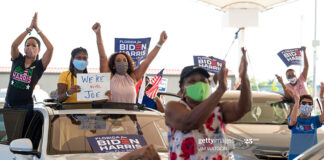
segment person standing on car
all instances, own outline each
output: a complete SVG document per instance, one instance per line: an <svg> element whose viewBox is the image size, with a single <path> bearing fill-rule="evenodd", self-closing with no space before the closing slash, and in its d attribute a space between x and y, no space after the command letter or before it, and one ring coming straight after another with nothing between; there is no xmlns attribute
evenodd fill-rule
<svg viewBox="0 0 324 160"><path fill-rule="evenodd" d="M57 85L58 97L58 102L63 103L61 102L69 103L73 103L77 102L77 95L76 93L81 91L80 86L77 85L77 81L76 74L79 73L89 73L87 72L88 58L88 54L86 49L81 47L79 47L72 50L71 55L69 67L69 70L67 71L62 72L59 77Z"/></svg>
<svg viewBox="0 0 324 160"><path fill-rule="evenodd" d="M165 110L166 122L168 129L169 151L169 159L228 159L231 155L227 147L219 143L201 142L201 140L207 138L219 140L226 143L225 135L225 124L235 122L245 115L251 109L252 103L250 84L247 73L246 49L242 48L243 55L240 64L239 73L241 80L241 93L238 101L231 102L227 101L220 102L221 98L227 89L227 75L228 71L225 67L225 60L223 63L221 70L218 74L218 88L213 93L209 95L209 73L201 67L195 66L188 66L183 69L180 76L180 92L181 100L168 102ZM204 146L216 145L209 149L204 147Z"/></svg>
<svg viewBox="0 0 324 160"><path fill-rule="evenodd" d="M59 77L57 85L58 99L57 97L58 102L63 103L74 103L78 102L77 99L77 93L81 91L81 89L79 85L77 85L77 81L76 74L79 73L88 73L87 69L88 61L88 54L86 49L81 47L79 47L72 50L71 55L69 67L69 70L67 71L62 72ZM109 93L111 92L107 93L110 98L111 94Z"/></svg>
<svg viewBox="0 0 324 160"><path fill-rule="evenodd" d="M291 160L298 156L300 154L308 149L313 146L317 144L317 128L321 128L323 121L324 123L324 112L319 116L311 116L311 113L314 107L313 106L313 100L312 96L308 95L305 95L299 96L299 92L296 88L293 93L295 104L292 111L290 116L288 119L288 127L292 132L290 143L289 155L288 159ZM301 113L298 115L299 111Z"/></svg>
<svg viewBox="0 0 324 160"><path fill-rule="evenodd" d="M31 120L33 115L33 100L32 95L35 87L51 60L53 52L53 46L44 34L38 27L37 20L38 15L39 14L35 13L32 21L29 27L15 39L11 46L11 54L12 66L10 74L10 78L7 92L6 97L6 101L4 107L6 109L12 109L27 110L27 112L22 133L23 137ZM24 42L24 48L25 56L18 50L19 45L20 45L27 35L31 33L34 28L43 41L46 47L46 51L44 52L43 57L39 60L39 55L41 43L36 37L30 37ZM5 126L8 127L8 125Z"/></svg>
<svg viewBox="0 0 324 160"><path fill-rule="evenodd" d="M111 77L110 86L112 97L111 101L113 102L132 103L136 103L136 89L135 87L137 83L143 76L146 71L153 60L157 55L160 49L164 43L167 39L167 35L165 31L161 33L159 42L154 48L147 56L145 60L140 64L138 68L134 69L134 63L132 59L128 54L124 53L115 53L111 55L108 61L104 48L102 40L101 31L101 26L99 23L95 23L92 28L96 35L97 40L97 44L100 58L100 72L111 72Z"/></svg>
<svg viewBox="0 0 324 160"><path fill-rule="evenodd" d="M281 76L277 75L274 76L276 76L278 81L282 86L286 98L293 98L293 95L294 89L297 89L299 93L299 95L305 95L309 94L309 92L305 83L307 80L308 70L309 66L307 57L306 52L306 47L302 46L301 48L302 48L304 55L304 67L303 71L298 78L296 77L295 72L293 69L288 69L286 72L286 77L289 82L290 83L284 84Z"/></svg>

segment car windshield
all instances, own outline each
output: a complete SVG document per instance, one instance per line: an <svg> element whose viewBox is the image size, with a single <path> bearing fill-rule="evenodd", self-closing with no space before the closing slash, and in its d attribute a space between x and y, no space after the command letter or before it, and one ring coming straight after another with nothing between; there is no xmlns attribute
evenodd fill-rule
<svg viewBox="0 0 324 160"><path fill-rule="evenodd" d="M246 113L244 117L243 117L235 123L259 124L285 124L287 123L287 119L290 113L290 108L294 105L289 103L283 102L267 102L259 103L261 102L256 102L255 104L254 102L250 112Z"/></svg>
<svg viewBox="0 0 324 160"><path fill-rule="evenodd" d="M167 152L167 132L163 116L145 115L105 114L62 114L60 115L54 115L50 116L50 127L48 149L48 154L52 155L55 154L80 153L95 153L93 147L93 143L90 143L89 137L95 137L116 135L133 136L139 136L144 138L146 144L153 144L159 152Z"/></svg>

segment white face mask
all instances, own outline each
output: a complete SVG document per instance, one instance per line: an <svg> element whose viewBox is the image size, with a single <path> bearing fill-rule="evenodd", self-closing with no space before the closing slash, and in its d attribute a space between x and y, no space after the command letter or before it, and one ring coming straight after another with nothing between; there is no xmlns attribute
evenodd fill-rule
<svg viewBox="0 0 324 160"><path fill-rule="evenodd" d="M291 84L295 84L297 80L297 78L295 76L294 78L288 79L289 83Z"/></svg>
<svg viewBox="0 0 324 160"><path fill-rule="evenodd" d="M304 105L300 105L300 113L307 116L311 114L312 109L312 105L306 104Z"/></svg>

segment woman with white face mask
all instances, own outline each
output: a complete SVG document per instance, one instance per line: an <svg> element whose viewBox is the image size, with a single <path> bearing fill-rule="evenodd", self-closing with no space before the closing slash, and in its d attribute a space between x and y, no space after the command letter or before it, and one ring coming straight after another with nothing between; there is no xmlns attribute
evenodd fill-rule
<svg viewBox="0 0 324 160"><path fill-rule="evenodd" d="M303 50L304 56L304 67L303 71L297 79L297 75L296 77L295 72L293 69L288 69L286 72L286 77L289 83L285 84L284 84L281 76L276 75L278 82L282 85L284 92L286 98L293 98L293 95L294 89L297 89L299 93L299 95L304 95L309 94L309 92L305 83L306 83L307 79L309 64L308 66L308 61L306 53L306 47L302 46L301 49Z"/></svg>
<svg viewBox="0 0 324 160"><path fill-rule="evenodd" d="M11 51L12 69L10 73L10 78L6 98L6 102L4 106L5 109L14 109L27 110L27 114L25 119L25 123L23 129L23 135L26 130L29 123L32 117L33 111L33 99L32 97L33 91L36 85L50 62L53 52L53 46L43 33L39 28L37 22L37 13L35 13L32 21L29 27L22 33L18 36L11 46ZM21 54L21 52L17 49L27 35L31 33L34 28L43 41L46 47L46 50L41 59L38 59L41 45L40 41L35 37L29 37L25 42L25 47L24 49L25 55Z"/></svg>
<svg viewBox="0 0 324 160"><path fill-rule="evenodd" d="M100 72L111 72L111 77L110 86L112 98L110 101L114 102L129 103L136 103L136 89L135 87L138 81L142 78L149 66L153 60L157 55L160 49L164 43L167 39L167 35L165 31L161 33L159 42L147 56L145 60L140 64L138 68L134 69L134 63L132 59L128 54L124 53L115 53L111 55L108 61L104 48L102 41L101 34L101 26L99 23L95 23L92 28L95 33L96 33L98 50L99 50L100 60Z"/></svg>
<svg viewBox="0 0 324 160"><path fill-rule="evenodd" d="M321 128L323 121L324 123L324 113L323 113L319 116L311 116L311 113L314 107L313 106L313 100L312 96L308 95L304 95L300 96L297 89L295 89L293 93L294 95L295 104L290 116L288 119L288 127L292 132L292 134L290 144L289 155L288 159L291 160L298 156L300 154L308 149L313 146L317 144L317 128ZM298 112L300 113L298 116Z"/></svg>

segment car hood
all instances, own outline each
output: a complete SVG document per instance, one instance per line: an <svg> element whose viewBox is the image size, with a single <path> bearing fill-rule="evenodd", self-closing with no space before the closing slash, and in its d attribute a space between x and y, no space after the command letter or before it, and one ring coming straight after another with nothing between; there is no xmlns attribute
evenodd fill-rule
<svg viewBox="0 0 324 160"><path fill-rule="evenodd" d="M116 160L126 154L127 153L85 153L83 154L73 154L55 155L48 156L44 159L49 160ZM166 153L159 153L161 160L167 160L168 158L168 154Z"/></svg>
<svg viewBox="0 0 324 160"><path fill-rule="evenodd" d="M279 125L261 124L263 125L255 124L229 124L226 126L227 132L227 134L236 138L239 138L244 141L244 140L248 139L250 141L255 145L268 146L274 146L279 147L288 148L290 143L291 131L289 130L287 125Z"/></svg>
<svg viewBox="0 0 324 160"><path fill-rule="evenodd" d="M280 147L289 148L291 135L291 131L288 127L288 125L283 125L261 124L227 124L226 126L227 134L236 138L239 138L244 141L244 139L252 139L253 143L254 144L264 146L273 146ZM318 141L324 139L324 126L322 127L317 129Z"/></svg>

